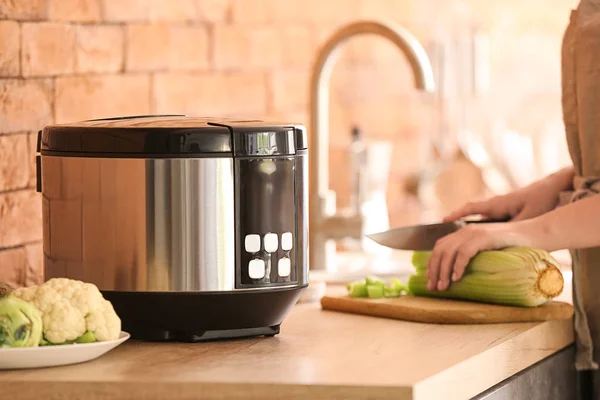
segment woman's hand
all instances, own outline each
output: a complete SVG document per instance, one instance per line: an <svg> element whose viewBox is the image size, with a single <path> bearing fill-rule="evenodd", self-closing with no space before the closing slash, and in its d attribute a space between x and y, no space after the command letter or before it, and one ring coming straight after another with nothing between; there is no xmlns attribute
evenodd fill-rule
<svg viewBox="0 0 600 400"><path fill-rule="evenodd" d="M487 224L479 223L468 225L454 233L448 235L437 241L429 261L427 273L429 290L446 290L451 283L461 279L470 260L480 251L498 249L514 246L530 246L530 240L525 232L521 232L520 223L493 223Z"/></svg>
<svg viewBox="0 0 600 400"><path fill-rule="evenodd" d="M455 220L469 215L480 214L490 219L503 219L507 218L513 221L518 221L536 217L554 209L557 205L559 193L564 190L568 189L572 184L572 180L574 173L573 168L565 168L539 181L505 195L497 196L485 201L469 203L448 215L444 220L445 222Z"/></svg>
<svg viewBox="0 0 600 400"><path fill-rule="evenodd" d="M557 235L552 234L558 225L553 216L556 212L550 213L557 205L559 193L572 187L574 169L570 167L561 170L541 180L503 196L496 196L486 201L470 203L448 215L443 221L452 221L473 214L480 214L489 219L502 219L509 218L511 222L486 224L482 223L469 225L452 234L446 236L436 242L428 267L429 290L446 290L451 282L461 279L470 260L480 251L505 248L510 246L557 247ZM566 243L564 239L560 239L558 243ZM540 218L548 213L548 218ZM564 215L564 211L557 214Z"/></svg>

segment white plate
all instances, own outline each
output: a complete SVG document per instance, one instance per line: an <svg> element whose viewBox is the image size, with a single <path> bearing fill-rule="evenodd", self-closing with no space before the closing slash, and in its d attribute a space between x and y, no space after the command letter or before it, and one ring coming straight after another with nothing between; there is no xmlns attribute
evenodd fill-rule
<svg viewBox="0 0 600 400"><path fill-rule="evenodd" d="M75 344L51 346L46 346L22 348L0 348L0 370L5 369L13 369L36 368L59 366L81 363L95 359L103 355L116 347L125 341L130 337L129 333L121 331L119 339L111 341L97 342L85 344Z"/></svg>

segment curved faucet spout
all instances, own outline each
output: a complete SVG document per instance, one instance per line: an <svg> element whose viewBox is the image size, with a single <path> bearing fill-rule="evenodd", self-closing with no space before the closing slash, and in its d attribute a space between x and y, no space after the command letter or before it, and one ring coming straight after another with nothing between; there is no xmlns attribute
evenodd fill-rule
<svg viewBox="0 0 600 400"><path fill-rule="evenodd" d="M361 232L360 224L361 216L335 216L335 205L331 204L329 191L329 84L332 70L336 61L337 51L342 43L354 36L365 34L374 34L388 39L397 46L406 57L411 67L416 88L431 93L435 91L435 80L430 61L423 46L409 31L399 26L376 21L357 21L342 27L324 44L319 53L312 72L310 101L311 105L309 170L310 168L310 230L309 245L310 269L324 270L330 262L327 256L330 239L344 237L345 233L340 231L340 218L348 219L347 224L341 224L348 236L361 236L356 232ZM346 230L348 225L352 225L351 229Z"/></svg>

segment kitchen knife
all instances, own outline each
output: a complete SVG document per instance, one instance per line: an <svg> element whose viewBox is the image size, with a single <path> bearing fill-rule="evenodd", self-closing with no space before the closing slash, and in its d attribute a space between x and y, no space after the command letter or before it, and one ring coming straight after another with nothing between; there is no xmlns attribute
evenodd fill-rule
<svg viewBox="0 0 600 400"><path fill-rule="evenodd" d="M451 222L411 226L396 228L378 233L365 235L379 244L391 248L401 250L423 251L432 250L437 240L449 234L454 232L467 225L473 223L491 223L506 222L510 219L489 219L469 220L464 219Z"/></svg>

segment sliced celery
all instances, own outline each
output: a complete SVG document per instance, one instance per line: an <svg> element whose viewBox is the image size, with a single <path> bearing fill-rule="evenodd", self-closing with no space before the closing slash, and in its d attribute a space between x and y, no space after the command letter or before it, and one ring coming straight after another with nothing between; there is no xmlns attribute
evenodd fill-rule
<svg viewBox="0 0 600 400"><path fill-rule="evenodd" d="M381 298L385 297L389 298L400 297L403 292L408 292L408 287L401 282L398 278L392 278L387 282L380 278L375 276L368 276L363 280L355 281L347 284L347 289L349 296L354 297Z"/></svg>
<svg viewBox="0 0 600 400"><path fill-rule="evenodd" d="M366 297L368 296L367 287L366 283L363 281L358 281L350 283L347 286L348 292L351 297Z"/></svg>
<svg viewBox="0 0 600 400"><path fill-rule="evenodd" d="M366 282L367 286L374 286L372 285L382 286L382 288L385 284L384 280L381 279L381 278L374 276L367 276L366 278Z"/></svg>
<svg viewBox="0 0 600 400"><path fill-rule="evenodd" d="M368 285L367 287L368 297L371 298L380 298L384 297L384 285L380 285L376 284L378 285Z"/></svg>
<svg viewBox="0 0 600 400"><path fill-rule="evenodd" d="M401 293L407 291L407 289L406 285L401 282L398 278L391 278L390 281L391 287L396 291Z"/></svg>
<svg viewBox="0 0 600 400"><path fill-rule="evenodd" d="M400 297L401 293L401 291L394 289L396 288L390 287L384 287L384 297L389 298L391 298Z"/></svg>

